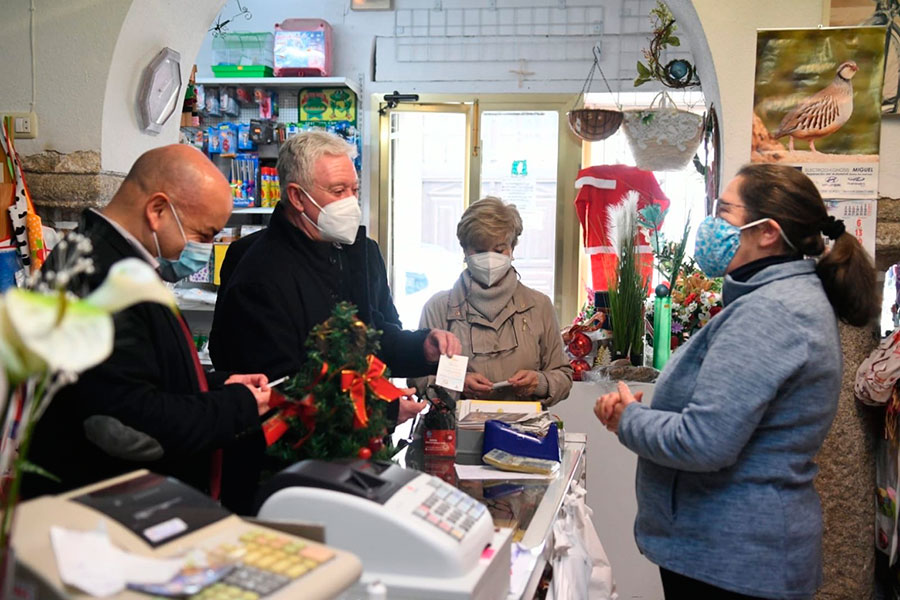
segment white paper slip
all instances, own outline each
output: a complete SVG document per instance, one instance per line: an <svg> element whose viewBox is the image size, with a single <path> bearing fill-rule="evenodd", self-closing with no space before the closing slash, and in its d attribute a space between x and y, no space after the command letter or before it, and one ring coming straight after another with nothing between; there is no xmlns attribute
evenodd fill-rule
<svg viewBox="0 0 900 600"><path fill-rule="evenodd" d="M493 383L492 388L493 389L498 389L505 388L511 386L511 383L508 381L501 381L499 382Z"/></svg>
<svg viewBox="0 0 900 600"><path fill-rule="evenodd" d="M131 554L113 546L104 530L76 531L54 526L49 530L60 578L64 583L78 588L92 596L104 597L119 593L125 589L126 583L163 583L172 579L184 565L184 559L162 559Z"/></svg>
<svg viewBox="0 0 900 600"><path fill-rule="evenodd" d="M435 383L439 386L456 391L463 391L468 359L468 357L457 354L451 358L445 355L441 355L439 360Z"/></svg>
<svg viewBox="0 0 900 600"><path fill-rule="evenodd" d="M555 478L556 474L547 475L543 474L504 471L485 465L465 465L456 463L455 467L459 480L508 480L512 481L528 479L539 479L546 480Z"/></svg>

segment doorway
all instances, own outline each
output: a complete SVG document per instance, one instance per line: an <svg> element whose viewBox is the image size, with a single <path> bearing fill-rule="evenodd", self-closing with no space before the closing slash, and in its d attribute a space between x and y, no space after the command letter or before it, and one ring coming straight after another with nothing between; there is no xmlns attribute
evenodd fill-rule
<svg viewBox="0 0 900 600"><path fill-rule="evenodd" d="M514 253L514 265L524 284L551 297L562 320L570 319L577 301L578 251L578 225L574 209L574 180L580 166L581 144L568 130L566 116L571 97L552 95L439 96L419 97L421 101L389 108L374 97L372 106L379 106L378 137L381 141L377 191L371 206L378 223L373 228L384 253L393 296L404 327L416 328L424 304L437 292L451 288L464 267L463 254L456 237L456 227L464 210L473 202L490 194L517 206L523 221L523 232Z"/></svg>

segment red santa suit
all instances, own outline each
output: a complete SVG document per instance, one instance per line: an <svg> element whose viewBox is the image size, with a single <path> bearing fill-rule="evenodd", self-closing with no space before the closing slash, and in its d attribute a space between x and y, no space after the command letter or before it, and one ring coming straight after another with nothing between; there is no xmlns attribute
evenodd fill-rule
<svg viewBox="0 0 900 600"><path fill-rule="evenodd" d="M614 276L617 262L617 257L609 241L607 234L608 213L610 208L622 202L625 195L632 190L639 192L638 208L641 209L652 203L656 203L664 210L669 207L670 201L662 191L652 172L625 165L599 165L580 170L576 182L577 196L575 201L576 209L582 228L585 251L591 258L591 270L594 291L605 291ZM638 262L642 276L649 277L652 273L653 258L652 251L643 233L639 233L638 245Z"/></svg>

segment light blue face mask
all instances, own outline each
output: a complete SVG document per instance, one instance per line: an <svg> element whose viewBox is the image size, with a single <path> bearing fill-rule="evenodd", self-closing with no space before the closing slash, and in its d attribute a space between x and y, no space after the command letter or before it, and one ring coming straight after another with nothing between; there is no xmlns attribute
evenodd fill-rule
<svg viewBox="0 0 900 600"><path fill-rule="evenodd" d="M710 215L706 217L697 230L694 258L701 270L709 277L720 277L724 276L728 267L739 248L741 231L773 219L765 218L757 220L739 227L732 224L721 218ZM796 247L787 238L779 225L778 229L783 240L796 252Z"/></svg>
<svg viewBox="0 0 900 600"><path fill-rule="evenodd" d="M185 241L185 245L177 260L168 259L162 256L156 231L153 235L157 250L159 266L158 271L162 279L169 282L176 282L197 272L209 264L210 257L212 252L213 244L187 240L182 225L173 205L169 203L179 229Z"/></svg>

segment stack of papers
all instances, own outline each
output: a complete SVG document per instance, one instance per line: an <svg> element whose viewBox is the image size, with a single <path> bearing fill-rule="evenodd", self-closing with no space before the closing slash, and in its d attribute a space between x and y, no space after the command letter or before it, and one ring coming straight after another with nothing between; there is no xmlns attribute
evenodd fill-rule
<svg viewBox="0 0 900 600"><path fill-rule="evenodd" d="M520 413L471 412L458 421L458 428L462 430L483 431L485 427L485 422L489 420L499 420L508 424L513 424L525 420L530 419L532 415Z"/></svg>
<svg viewBox="0 0 900 600"><path fill-rule="evenodd" d="M495 448L483 456L483 461L487 464L503 471L508 471L549 476L554 475L558 472L560 465L559 461L554 461L529 457L514 455L502 450Z"/></svg>
<svg viewBox="0 0 900 600"><path fill-rule="evenodd" d="M508 412L497 413L491 412L471 412L464 416L457 424L460 430L483 431L485 427L485 422L489 420L497 420L509 424L514 430L541 438L545 437L551 425L556 420L546 411L538 413L527 414Z"/></svg>

